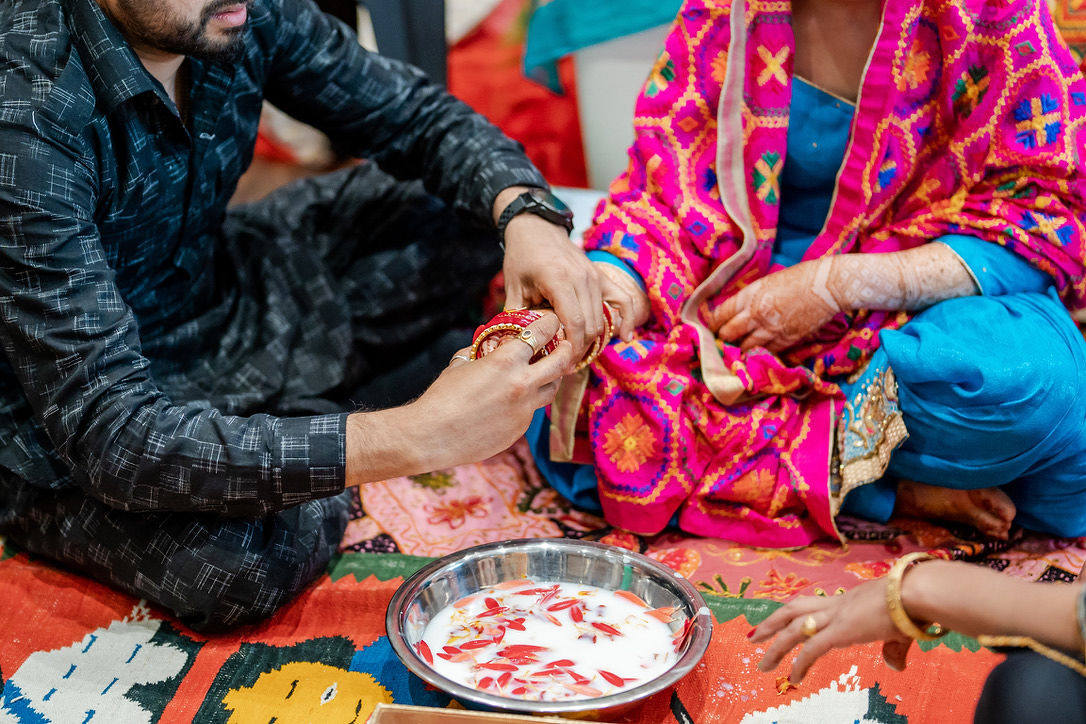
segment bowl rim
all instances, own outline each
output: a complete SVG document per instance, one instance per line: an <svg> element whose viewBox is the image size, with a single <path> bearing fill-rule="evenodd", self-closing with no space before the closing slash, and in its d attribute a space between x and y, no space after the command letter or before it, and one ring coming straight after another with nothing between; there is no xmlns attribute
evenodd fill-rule
<svg viewBox="0 0 1086 724"><path fill-rule="evenodd" d="M476 545L438 558L425 565L403 582L394 593L386 610L385 623L386 635L399 659L413 674L454 697L497 710L539 713L573 713L629 706L670 687L689 674L704 656L711 638L713 625L711 613L704 599L694 585L679 572L645 555L616 546L597 542L572 539L521 538ZM623 564L634 563L652 571L661 578L671 580L689 600L693 611L687 649L671 668L655 678L630 689L599 697L566 701L533 701L493 695L448 679L428 665L407 642L402 622L406 601L412 600L424 583L441 570L470 558L481 558L498 551L522 548L526 546L568 548L621 555Z"/></svg>

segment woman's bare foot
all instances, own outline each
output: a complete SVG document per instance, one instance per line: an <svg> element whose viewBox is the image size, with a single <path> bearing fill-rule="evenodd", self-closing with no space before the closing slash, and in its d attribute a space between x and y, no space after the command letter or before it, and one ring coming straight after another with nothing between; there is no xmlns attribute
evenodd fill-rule
<svg viewBox="0 0 1086 724"><path fill-rule="evenodd" d="M1016 507L1008 496L999 488L963 490L934 486L902 479L898 482L895 513L920 518L954 521L972 526L985 535L1002 540L1008 540L1011 525L1016 513Z"/></svg>

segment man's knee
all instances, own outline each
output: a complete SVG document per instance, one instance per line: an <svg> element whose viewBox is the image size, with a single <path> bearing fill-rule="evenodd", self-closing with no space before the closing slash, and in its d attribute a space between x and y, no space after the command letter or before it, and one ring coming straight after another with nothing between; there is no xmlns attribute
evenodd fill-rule
<svg viewBox="0 0 1086 724"><path fill-rule="evenodd" d="M177 555L167 571L167 581L173 584L172 592L164 585L163 603L192 629L209 632L220 631L266 620L324 571L337 548L347 521L346 496L340 496L297 506L269 519L248 522L236 521L216 532L207 545L188 553L188 561Z"/></svg>
<svg viewBox="0 0 1086 724"><path fill-rule="evenodd" d="M225 631L239 626L258 623L269 618L295 595L312 577L312 572L319 569L308 560L300 559L293 561L256 561L242 565L241 569L228 570L224 567L210 571L198 582L184 581L172 597L165 597L163 603L173 610L179 619L195 630L207 632Z"/></svg>

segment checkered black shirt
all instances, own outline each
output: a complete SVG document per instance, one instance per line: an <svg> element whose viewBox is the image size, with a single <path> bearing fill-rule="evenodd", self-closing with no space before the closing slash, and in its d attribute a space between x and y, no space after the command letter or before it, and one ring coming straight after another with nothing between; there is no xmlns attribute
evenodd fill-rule
<svg viewBox="0 0 1086 724"><path fill-rule="evenodd" d="M251 159L263 100L325 131L343 152L372 159L398 178L417 178L459 212L487 221L497 192L513 184L545 185L517 145L411 68L363 51L347 28L324 16L310 0L254 0L242 60L229 65L187 60L191 83L189 118L184 122L162 87L150 76L94 0L4 0L0 5L0 336L7 362L0 361L0 485L56 488L77 485L114 507L132 510L193 510L253 516L340 491L345 485L345 413L276 417L262 406L287 366L274 341L260 358L235 360L252 347L243 330L227 332L219 310L245 304L245 293L220 249L227 202ZM328 306L327 284L302 279L299 291ZM311 361L323 349L337 349L342 333L329 331L335 345L313 335ZM230 363L232 393L212 395L225 364ZM316 390L340 381L332 374L310 385ZM332 365L310 361L313 372Z"/></svg>

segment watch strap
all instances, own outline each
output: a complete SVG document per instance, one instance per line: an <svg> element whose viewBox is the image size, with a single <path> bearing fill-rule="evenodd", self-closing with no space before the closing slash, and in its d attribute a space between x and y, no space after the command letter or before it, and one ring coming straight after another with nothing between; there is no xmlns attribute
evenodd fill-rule
<svg viewBox="0 0 1086 724"><path fill-rule="evenodd" d="M511 202L507 205L500 215L497 224L497 229L500 236L504 239L505 230L511 220L517 215L525 211L531 203L535 203L535 197L527 191L520 194Z"/></svg>
<svg viewBox="0 0 1086 724"><path fill-rule="evenodd" d="M517 196L501 213L496 226L500 236L504 239L505 231L511 220L516 216L522 213L531 213L566 229L567 233L572 232L573 226L572 214L561 201L544 189L526 191ZM548 202L547 196L553 201Z"/></svg>

